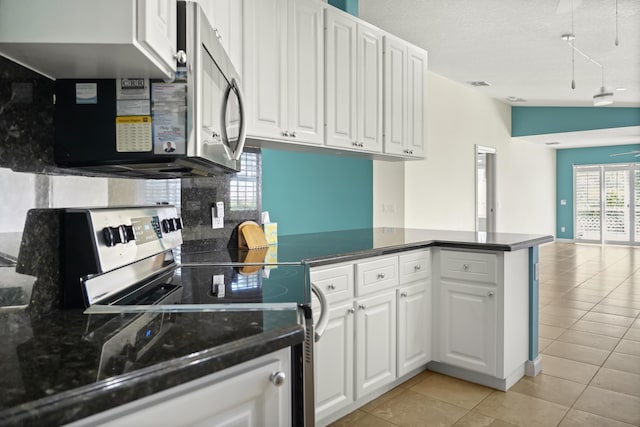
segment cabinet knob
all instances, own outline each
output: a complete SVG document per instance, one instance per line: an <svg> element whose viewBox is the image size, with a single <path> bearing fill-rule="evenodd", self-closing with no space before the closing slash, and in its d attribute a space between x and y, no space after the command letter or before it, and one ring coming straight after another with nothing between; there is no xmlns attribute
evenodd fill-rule
<svg viewBox="0 0 640 427"><path fill-rule="evenodd" d="M174 55L174 60L175 58L176 62L183 65L186 64L187 58L186 52L182 50L178 50Z"/></svg>
<svg viewBox="0 0 640 427"><path fill-rule="evenodd" d="M294 138L296 138L296 132L294 131L290 133L290 136Z"/></svg>
<svg viewBox="0 0 640 427"><path fill-rule="evenodd" d="M421 266L422 265L418 264L414 266L414 271L419 271L421 270Z"/></svg>
<svg viewBox="0 0 640 427"><path fill-rule="evenodd" d="M214 33L216 37L218 40L222 40L222 37L220 33L216 27L214 30Z"/></svg>
<svg viewBox="0 0 640 427"><path fill-rule="evenodd" d="M408 293L406 292L401 292L400 296L404 298L406 298L408 295Z"/></svg>
<svg viewBox="0 0 640 427"><path fill-rule="evenodd" d="M366 309L366 305L363 304L359 304L358 308L361 310L365 310Z"/></svg>
<svg viewBox="0 0 640 427"><path fill-rule="evenodd" d="M350 314L354 314L356 310L354 310L356 309L352 307L350 308L346 311Z"/></svg>
<svg viewBox="0 0 640 427"><path fill-rule="evenodd" d="M488 297L492 297L494 294L494 292L493 291L489 291L487 294Z"/></svg>
<svg viewBox="0 0 640 427"><path fill-rule="evenodd" d="M278 371L271 374L269 380L276 386L281 386L285 383L286 379L286 375L283 371Z"/></svg>
<svg viewBox="0 0 640 427"><path fill-rule="evenodd" d="M463 270L465 271L469 271L470 267L468 264L463 264Z"/></svg>
<svg viewBox="0 0 640 427"><path fill-rule="evenodd" d="M286 137L289 137L290 136L289 132L285 130L285 131L282 132L282 135Z"/></svg>
<svg viewBox="0 0 640 427"><path fill-rule="evenodd" d="M328 289L330 290L334 290L336 289L336 285L333 283L332 283L328 285Z"/></svg>
<svg viewBox="0 0 640 427"><path fill-rule="evenodd" d="M409 153L407 154L412 154L410 155L414 154L414 150L409 150Z"/></svg>
<svg viewBox="0 0 640 427"><path fill-rule="evenodd" d="M379 273L377 276L378 279L384 279L386 277L384 273Z"/></svg>

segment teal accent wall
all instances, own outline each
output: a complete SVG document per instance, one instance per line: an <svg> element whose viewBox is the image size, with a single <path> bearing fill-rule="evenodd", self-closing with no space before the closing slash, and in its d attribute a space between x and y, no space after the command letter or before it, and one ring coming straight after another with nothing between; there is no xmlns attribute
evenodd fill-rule
<svg viewBox="0 0 640 427"><path fill-rule="evenodd" d="M512 107L512 137L545 134L600 129L631 126L640 126L640 108L589 107Z"/></svg>
<svg viewBox="0 0 640 427"><path fill-rule="evenodd" d="M278 222L278 235L288 235L354 229L369 228L373 226L373 164L371 160L351 158L337 155L325 155L264 149L262 153L262 210L269 211L271 222ZM329 4L358 17L358 0L329 0Z"/></svg>
<svg viewBox="0 0 640 427"><path fill-rule="evenodd" d="M333 6L342 10L354 16L358 16L359 12L359 4L358 0L329 0L328 3Z"/></svg>
<svg viewBox="0 0 640 427"><path fill-rule="evenodd" d="M636 150L640 150L640 144L633 145L610 146L587 148L565 149L556 150L556 234L557 238L572 239L574 235L573 212L574 208L573 203L573 166L578 165L624 163L631 163L640 162L640 158L636 158L631 155L611 157L611 154L626 152ZM561 205L560 200L566 200L566 205ZM561 227L565 227L565 232L561 232Z"/></svg>
<svg viewBox="0 0 640 427"><path fill-rule="evenodd" d="M270 150L262 150L262 210L269 211L271 222L278 222L278 235L287 235L352 229L369 228L373 226L373 168L372 161L341 156Z"/></svg>

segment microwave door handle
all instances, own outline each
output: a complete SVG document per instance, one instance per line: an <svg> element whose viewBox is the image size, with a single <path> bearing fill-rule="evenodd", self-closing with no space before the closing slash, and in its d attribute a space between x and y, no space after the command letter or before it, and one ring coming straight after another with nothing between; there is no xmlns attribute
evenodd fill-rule
<svg viewBox="0 0 640 427"><path fill-rule="evenodd" d="M239 131L238 142L234 159L239 160L243 152L246 138L246 125L244 103L244 96L239 84L236 79L232 79L232 84L234 87L237 94L238 100L240 127Z"/></svg>
<svg viewBox="0 0 640 427"><path fill-rule="evenodd" d="M246 127L244 116L244 105L242 92L234 77L229 85L227 85L223 99L221 111L221 137L223 145L225 146L230 159L235 160L239 160L243 152L246 136ZM238 101L240 126L237 146L235 151L231 149L226 129L226 111L230 93L232 89L237 93Z"/></svg>
<svg viewBox="0 0 640 427"><path fill-rule="evenodd" d="M315 284L311 283L311 291L317 296L320 303L320 316L315 331L314 337L314 341L317 342L320 340L325 331L329 321L328 308L328 304L325 296L321 289L318 288Z"/></svg>

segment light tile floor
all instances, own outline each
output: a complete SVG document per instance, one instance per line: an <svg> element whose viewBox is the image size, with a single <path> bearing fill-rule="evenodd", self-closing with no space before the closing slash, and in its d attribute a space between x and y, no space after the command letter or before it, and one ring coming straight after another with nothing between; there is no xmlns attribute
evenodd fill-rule
<svg viewBox="0 0 640 427"><path fill-rule="evenodd" d="M640 248L610 246L580 245L557 242L540 247L540 334L539 345L543 367L542 373L534 378L524 377L506 393L428 371L422 373L354 412L337 421L333 426L373 427L394 426L422 426L493 427L514 426L609 427L640 426Z"/></svg>

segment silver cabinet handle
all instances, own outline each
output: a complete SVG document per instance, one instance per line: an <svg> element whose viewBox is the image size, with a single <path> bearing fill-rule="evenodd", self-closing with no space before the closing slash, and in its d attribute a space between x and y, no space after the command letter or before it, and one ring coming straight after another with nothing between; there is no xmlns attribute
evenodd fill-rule
<svg viewBox="0 0 640 427"><path fill-rule="evenodd" d="M488 297L492 297L494 294L494 292L493 291L489 291L487 294Z"/></svg>
<svg viewBox="0 0 640 427"><path fill-rule="evenodd" d="M311 283L311 290L317 297L320 303L320 314L314 335L314 341L318 342L322 336L328 324L329 320L329 308L328 303L324 294L321 289L317 287L314 283Z"/></svg>
<svg viewBox="0 0 640 427"><path fill-rule="evenodd" d="M383 279L385 278L385 274L383 273L379 273L377 276L378 279Z"/></svg>
<svg viewBox="0 0 640 427"><path fill-rule="evenodd" d="M366 310L366 305L362 304L359 304L358 308L361 310Z"/></svg>
<svg viewBox="0 0 640 427"><path fill-rule="evenodd" d="M290 136L294 138L296 138L296 132L294 131L290 133Z"/></svg>
<svg viewBox="0 0 640 427"><path fill-rule="evenodd" d="M414 271L419 271L421 270L421 266L422 265L418 264L414 266Z"/></svg>
<svg viewBox="0 0 640 427"><path fill-rule="evenodd" d="M279 387L283 385L285 383L286 379L286 375L283 371L278 371L271 374L269 379L275 386Z"/></svg>
<svg viewBox="0 0 640 427"><path fill-rule="evenodd" d="M336 285L333 283L332 283L328 285L328 289L330 290L334 290L336 289Z"/></svg>
<svg viewBox="0 0 640 427"><path fill-rule="evenodd" d="M471 267L467 264L463 264L463 269L464 271L468 271L470 268Z"/></svg>
<svg viewBox="0 0 640 427"><path fill-rule="evenodd" d="M290 136L289 132L285 130L285 131L282 132L282 135L286 137L289 137Z"/></svg>
<svg viewBox="0 0 640 427"><path fill-rule="evenodd" d="M408 293L406 292L401 292L400 296L404 298L406 298L408 295Z"/></svg>
<svg viewBox="0 0 640 427"><path fill-rule="evenodd" d="M354 310L356 309L352 307L350 308L346 311L350 314L354 314L356 310Z"/></svg>

